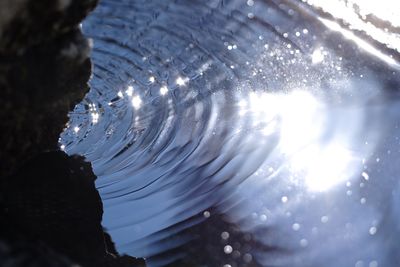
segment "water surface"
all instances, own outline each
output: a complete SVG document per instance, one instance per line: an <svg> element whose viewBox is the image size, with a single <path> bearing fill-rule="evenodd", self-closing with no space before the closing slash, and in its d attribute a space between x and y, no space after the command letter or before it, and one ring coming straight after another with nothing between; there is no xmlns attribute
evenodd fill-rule
<svg viewBox="0 0 400 267"><path fill-rule="evenodd" d="M149 266L164 266L186 256L193 265L232 267L237 266L395 266L400 263L398 254L400 189L398 180L399 166L399 92L399 23L392 11L397 4L387 2L387 18L381 9L374 15L363 1L326 1L262 0L163 1L102 0L94 12L82 25L84 33L93 40L93 75L90 82L91 90L70 115L70 121L60 139L61 147L70 154L82 154L92 163L97 179L96 184L104 204L103 225L113 237L119 252L146 258Z"/></svg>

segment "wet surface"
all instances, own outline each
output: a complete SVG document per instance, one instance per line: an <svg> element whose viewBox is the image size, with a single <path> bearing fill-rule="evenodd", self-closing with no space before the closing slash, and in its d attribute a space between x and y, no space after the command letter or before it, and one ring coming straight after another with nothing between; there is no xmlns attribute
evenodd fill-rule
<svg viewBox="0 0 400 267"><path fill-rule="evenodd" d="M362 32L305 3L294 1L153 1L103 0L94 12L83 24L84 33L95 41L92 56L94 66L90 92L70 115L70 122L61 137L62 150L85 155L91 163L98 178L96 184L104 204L103 224L114 239L118 251L138 257L147 257L149 266L162 266L185 255L187 242L197 235L203 247L208 248L208 234L219 240L212 245L218 257L209 256L206 266L394 266L400 262L397 252L400 227L398 220L400 192L398 179L399 163L399 99L398 26L395 21L386 31L390 38L372 40L370 32ZM194 234L188 231L219 217L213 230ZM237 238L230 231L232 225L241 235Z"/></svg>

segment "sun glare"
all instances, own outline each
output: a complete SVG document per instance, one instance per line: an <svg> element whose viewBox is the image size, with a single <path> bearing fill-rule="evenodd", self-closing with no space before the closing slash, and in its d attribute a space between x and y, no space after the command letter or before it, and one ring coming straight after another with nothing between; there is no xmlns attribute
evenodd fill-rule
<svg viewBox="0 0 400 267"><path fill-rule="evenodd" d="M254 93L250 94L249 98L248 105L244 105L241 100L240 108L247 108L251 114L254 126L262 123L267 126L262 130L267 134L274 132L279 133L280 139L277 149L287 160L287 164L293 177L300 181L311 191L325 191L342 182L348 179L352 174L350 167L354 165L354 159L351 152L346 148L347 144L345 142L332 138L332 140L324 140L324 136L327 132L326 115L326 106L311 94L304 91L295 91L288 94Z"/></svg>

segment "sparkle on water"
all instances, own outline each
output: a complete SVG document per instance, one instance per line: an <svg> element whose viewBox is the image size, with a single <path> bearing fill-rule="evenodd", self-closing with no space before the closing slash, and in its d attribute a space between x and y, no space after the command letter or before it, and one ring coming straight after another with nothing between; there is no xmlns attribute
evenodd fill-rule
<svg viewBox="0 0 400 267"><path fill-rule="evenodd" d="M93 67L90 92L70 115L70 121L60 140L60 148L70 154L82 154L90 161L97 176L96 185L104 203L103 226L109 231L119 252L145 258L149 267L165 266L182 257L202 258L202 264L209 266L327 266L395 266L400 260L397 254L399 237L400 187L396 179L400 164L398 152L400 131L399 94L399 27L397 2L358 1L270 0L153 1L101 0L99 5L82 26L84 33L94 40L92 53ZM323 14L331 13L337 20Z"/></svg>
<svg viewBox="0 0 400 267"><path fill-rule="evenodd" d="M132 105L135 109L139 109L140 108L142 104L142 100L141 100L140 96L134 96L132 99Z"/></svg>
<svg viewBox="0 0 400 267"><path fill-rule="evenodd" d="M182 78L183 77L178 77L176 80L176 84L180 86L184 86L186 83L186 79Z"/></svg>
<svg viewBox="0 0 400 267"><path fill-rule="evenodd" d="M160 89L160 94L163 95L167 94L168 90L169 89L165 86L162 86Z"/></svg>
<svg viewBox="0 0 400 267"><path fill-rule="evenodd" d="M317 64L317 63L321 63L324 59L324 55L322 51L320 50L322 49L316 49L312 54L312 63Z"/></svg>
<svg viewBox="0 0 400 267"><path fill-rule="evenodd" d="M125 92L127 96L132 96L133 94L133 86L128 86L128 87ZM119 92L118 94L120 94Z"/></svg>

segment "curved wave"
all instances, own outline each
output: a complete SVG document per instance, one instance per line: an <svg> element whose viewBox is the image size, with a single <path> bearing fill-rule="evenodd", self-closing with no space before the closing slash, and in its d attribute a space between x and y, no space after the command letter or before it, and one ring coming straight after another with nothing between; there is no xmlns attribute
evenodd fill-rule
<svg viewBox="0 0 400 267"><path fill-rule="evenodd" d="M70 115L70 121L60 139L63 149L70 154L82 154L90 161L98 178L96 184L104 204L103 224L115 241L118 251L145 258L150 266L163 266L191 253L187 245L196 242L201 251L209 242L207 236L217 234L215 249L222 253L216 255L205 255L210 266L369 266L385 266L400 262L395 250L398 246L393 236L399 236L397 215L399 150L398 110L399 67L398 56L389 44L384 48L354 35L335 21L324 17L311 6L299 1L260 0L204 1L157 1L103 0L83 25L83 32L94 41L92 54L93 70L89 93ZM231 226L243 234L240 238L226 231Z"/></svg>

